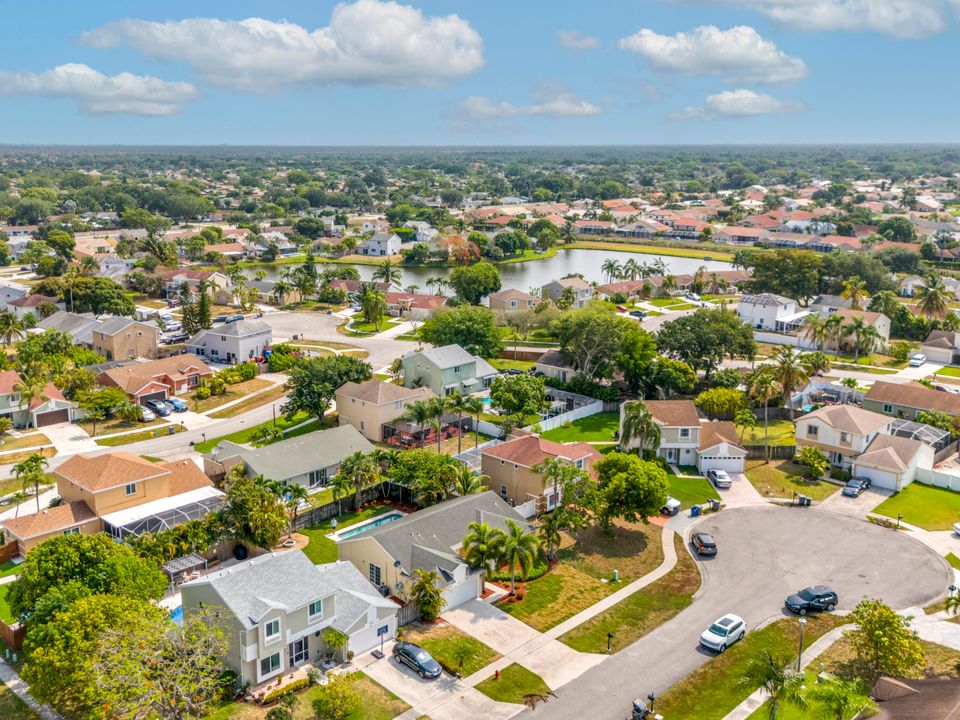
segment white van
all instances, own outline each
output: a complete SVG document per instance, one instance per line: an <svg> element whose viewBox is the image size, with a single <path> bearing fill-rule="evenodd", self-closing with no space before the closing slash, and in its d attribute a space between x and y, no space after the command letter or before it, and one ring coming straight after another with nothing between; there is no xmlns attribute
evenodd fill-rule
<svg viewBox="0 0 960 720"><path fill-rule="evenodd" d="M918 353L911 356L909 363L909 367L920 367L925 363L927 359L925 355L921 353Z"/></svg>

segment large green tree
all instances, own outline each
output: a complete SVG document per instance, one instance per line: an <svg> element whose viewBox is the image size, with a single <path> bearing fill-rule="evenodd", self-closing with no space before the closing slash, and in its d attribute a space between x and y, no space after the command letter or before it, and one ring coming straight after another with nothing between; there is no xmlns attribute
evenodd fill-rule
<svg viewBox="0 0 960 720"><path fill-rule="evenodd" d="M608 532L611 528L613 519L620 518L630 522L646 521L648 517L656 515L667 500L668 494L668 484L666 472L656 463L642 460L635 454L612 452L594 463L593 468L597 477L599 504L598 510L600 523Z"/></svg>
<svg viewBox="0 0 960 720"><path fill-rule="evenodd" d="M486 262L480 262L473 265L455 268L451 274L449 282L451 287L461 299L473 305L478 305L484 297L501 289L501 278L496 266Z"/></svg>
<svg viewBox="0 0 960 720"><path fill-rule="evenodd" d="M544 379L528 375L500 375L493 379L490 390L490 397L494 406L516 416L517 425L523 425L523 419L528 415L545 411L548 407Z"/></svg>
<svg viewBox="0 0 960 720"><path fill-rule="evenodd" d="M593 302L586 307L566 312L551 325L551 330L559 343L562 358L579 372L593 379L608 378L612 376L620 360L631 373L635 373L635 364L642 365L647 356L652 356L652 349L637 329L636 322L617 316L613 307L607 303ZM625 344L625 338L630 338L630 342Z"/></svg>
<svg viewBox="0 0 960 720"><path fill-rule="evenodd" d="M850 615L850 621L857 626L846 634L859 660L868 670L873 680L882 675L908 676L924 667L924 651L916 632L910 628L911 617L899 614L880 600L863 599L857 604Z"/></svg>
<svg viewBox="0 0 960 720"><path fill-rule="evenodd" d="M78 313L89 312L99 316L106 314L122 316L132 316L134 312L134 304L123 288L111 279L102 277L76 277L73 282L73 295L74 311Z"/></svg>
<svg viewBox="0 0 960 720"><path fill-rule="evenodd" d="M750 290L757 293L766 292L784 295L804 303L819 292L823 260L821 255L809 250L781 250L771 251L746 251L739 256L743 266L752 273L750 284Z"/></svg>
<svg viewBox="0 0 960 720"><path fill-rule="evenodd" d="M498 357L503 349L503 343L500 330L497 326L493 313L485 307L462 306L439 311L421 325L419 332L420 339L427 343L437 346L456 344L473 354L483 357Z"/></svg>
<svg viewBox="0 0 960 720"><path fill-rule="evenodd" d="M705 372L707 377L718 367L725 357L740 357L752 359L757 347L751 328L734 313L719 308L715 309L701 309L692 314L664 323L657 336L657 345L663 353Z"/></svg>
<svg viewBox="0 0 960 720"><path fill-rule="evenodd" d="M282 410L289 418L302 411L322 420L338 388L347 382L362 382L371 378L372 372L370 364L360 359L343 355L322 358L309 358L292 367L289 372L289 379L283 386L288 393L287 402L282 406Z"/></svg>
<svg viewBox="0 0 960 720"><path fill-rule="evenodd" d="M240 463L227 477L225 503L221 511L223 526L230 537L267 549L276 545L287 526L288 520L286 510L280 498L264 483L259 483L247 476L244 466Z"/></svg>

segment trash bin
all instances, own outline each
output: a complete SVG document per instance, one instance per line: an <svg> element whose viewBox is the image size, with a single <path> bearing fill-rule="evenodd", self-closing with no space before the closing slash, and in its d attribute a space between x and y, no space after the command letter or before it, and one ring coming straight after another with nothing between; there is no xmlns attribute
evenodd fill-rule
<svg viewBox="0 0 960 720"><path fill-rule="evenodd" d="M171 435L175 434L176 430L175 426L172 425L168 427L168 434Z"/></svg>
<svg viewBox="0 0 960 720"><path fill-rule="evenodd" d="M690 511L690 517L699 517L701 509L699 505L692 505Z"/></svg>
<svg viewBox="0 0 960 720"><path fill-rule="evenodd" d="M808 507L812 505L812 497L804 495L799 495L799 505L803 507Z"/></svg>
<svg viewBox="0 0 960 720"><path fill-rule="evenodd" d="M717 498L711 498L710 501L711 511L716 512L720 510L721 501Z"/></svg>

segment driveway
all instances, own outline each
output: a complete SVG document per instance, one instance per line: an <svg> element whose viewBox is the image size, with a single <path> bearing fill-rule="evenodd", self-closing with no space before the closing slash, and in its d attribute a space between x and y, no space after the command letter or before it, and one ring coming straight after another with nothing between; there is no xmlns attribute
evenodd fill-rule
<svg viewBox="0 0 960 720"><path fill-rule="evenodd" d="M767 502L748 479L744 473L732 475L731 487L727 489L718 489L717 492L727 509L743 507L765 506Z"/></svg>
<svg viewBox="0 0 960 720"><path fill-rule="evenodd" d="M602 720L606 718L621 720L628 712L630 700L653 692L660 694L711 657L698 648L698 637L703 628L725 612L737 612L754 629L767 621L783 616L782 599L788 594L814 582L832 585L840 594L840 609L849 610L863 597L881 597L895 608L923 606L943 595L953 576L945 561L916 540L860 520L815 509L785 508L771 506L731 509L706 517L694 527L714 534L720 549L718 557L699 563L704 582L698 599L678 616L561 688L555 688L560 700L537 708L537 717Z"/></svg>
<svg viewBox="0 0 960 720"><path fill-rule="evenodd" d="M893 495L893 491L876 488L871 488L855 498L844 496L839 490L820 503L820 509L844 514L856 517L865 518L874 508Z"/></svg>

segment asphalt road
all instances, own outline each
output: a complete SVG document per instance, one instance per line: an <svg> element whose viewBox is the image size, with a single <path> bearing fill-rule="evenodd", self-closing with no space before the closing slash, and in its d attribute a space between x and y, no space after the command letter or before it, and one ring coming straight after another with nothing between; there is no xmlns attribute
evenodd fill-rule
<svg viewBox="0 0 960 720"><path fill-rule="evenodd" d="M559 699L536 707L537 718L583 720L622 719L629 715L630 702L653 691L658 695L712 657L698 647L698 636L709 623L729 611L745 618L749 631L768 620L786 615L781 604L785 596L809 584L830 584L840 595L840 610L849 610L863 597L878 597L897 609L926 604L944 594L952 577L944 560L911 538L860 520L821 511L771 507L732 509L704 519L695 529L712 533L718 541L719 556L700 563L703 580L700 596L681 614L555 692Z"/></svg>

